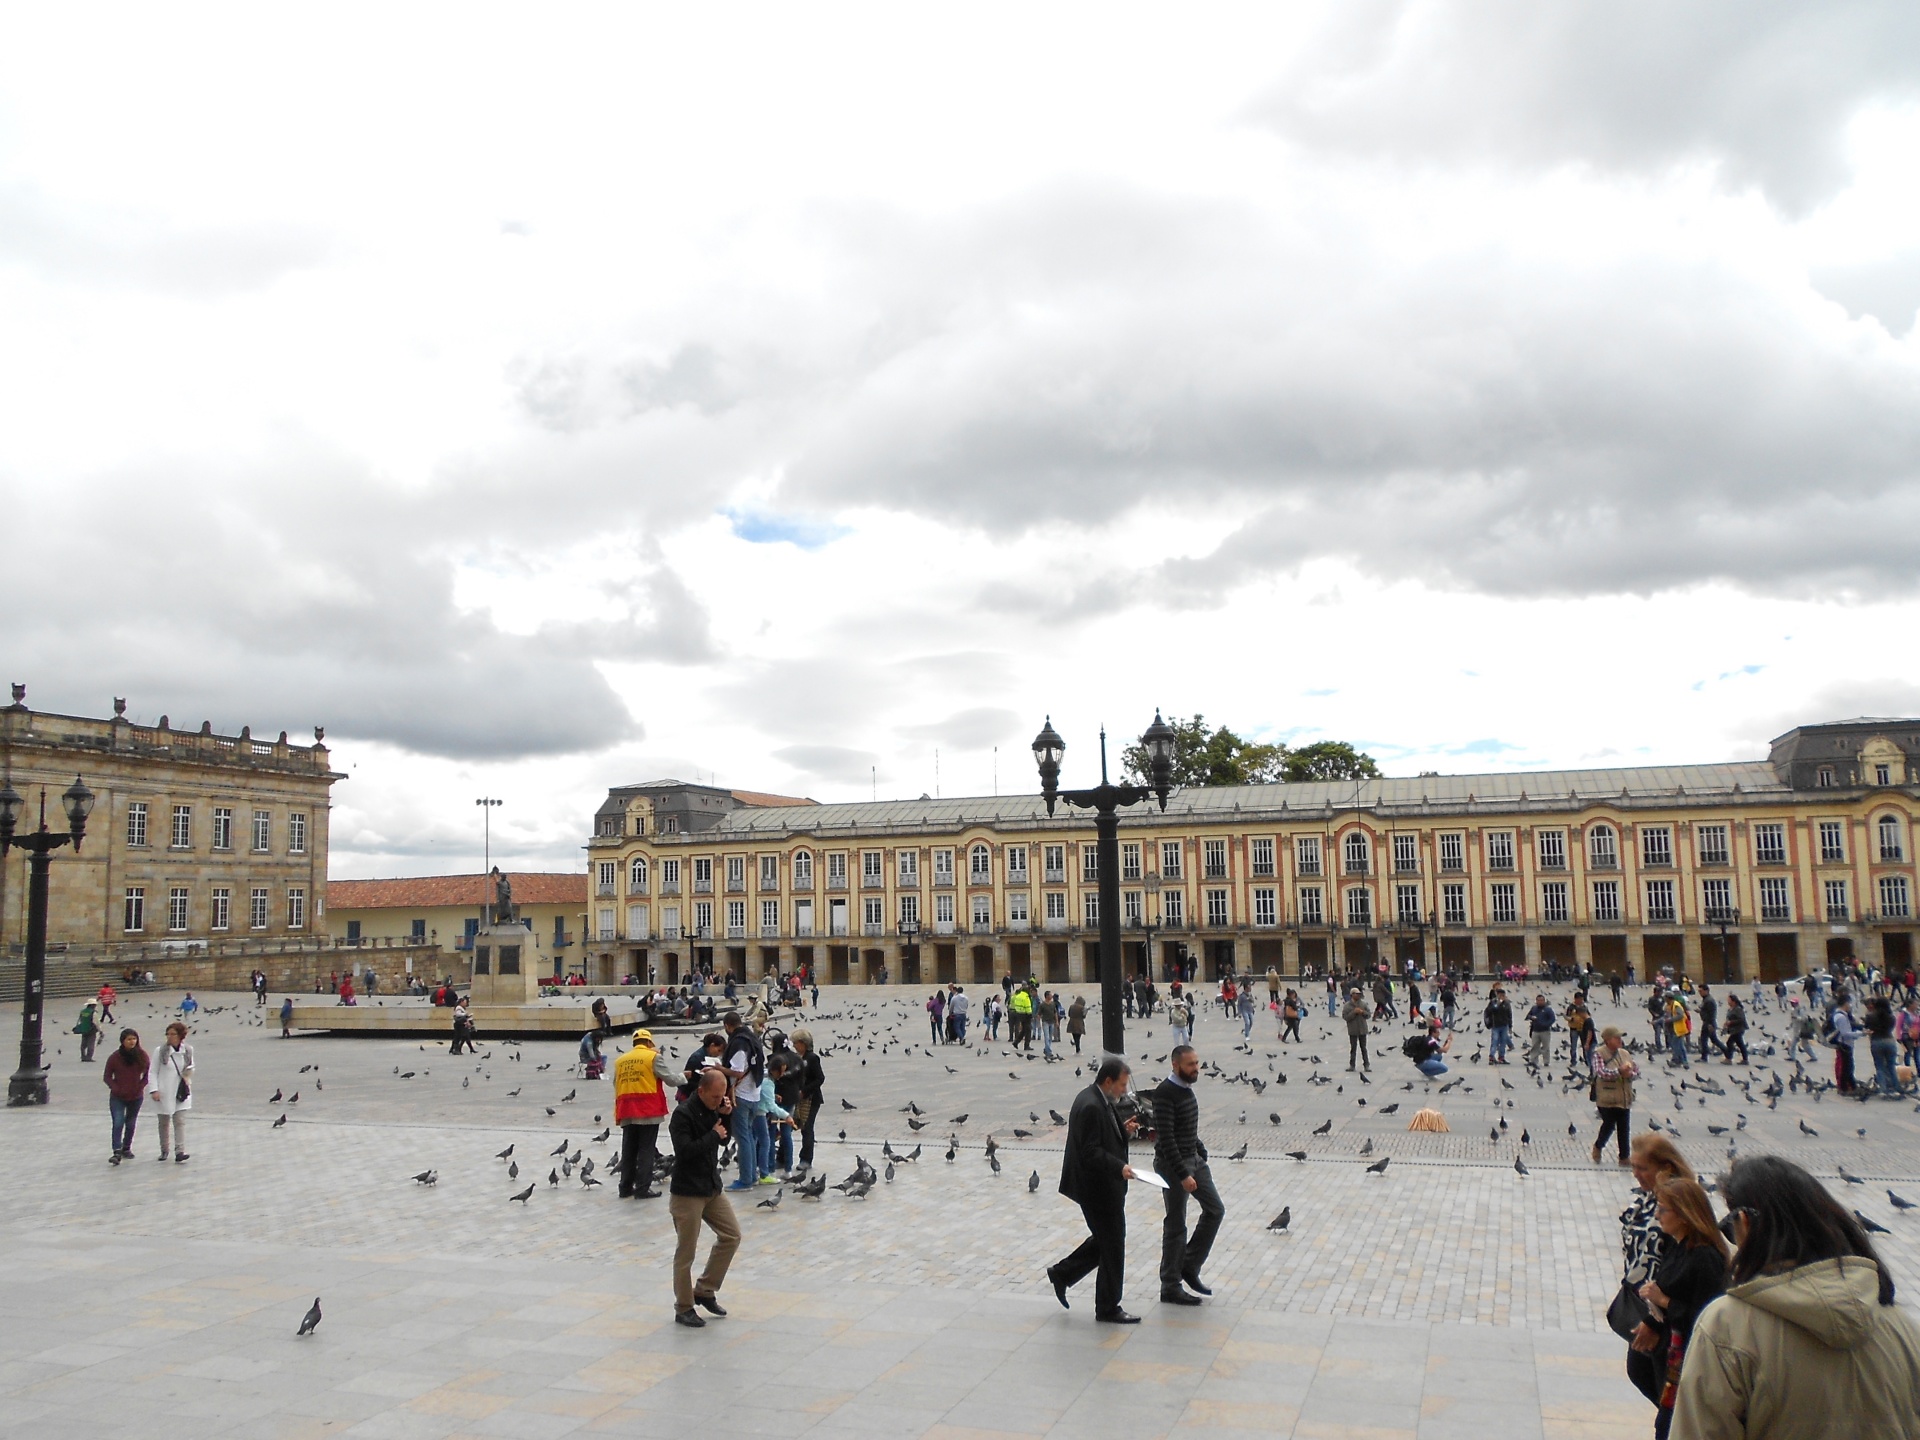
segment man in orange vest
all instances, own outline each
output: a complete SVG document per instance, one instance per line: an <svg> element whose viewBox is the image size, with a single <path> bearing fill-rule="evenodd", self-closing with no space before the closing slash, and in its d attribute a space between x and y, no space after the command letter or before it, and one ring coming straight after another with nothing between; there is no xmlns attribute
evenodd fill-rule
<svg viewBox="0 0 1920 1440"><path fill-rule="evenodd" d="M637 1028L631 1048L619 1057L614 1066L615 1120L623 1128L618 1195L622 1198L657 1198L660 1193L654 1186L654 1171L659 1125L668 1113L667 1086L679 1082L680 1074L659 1052L650 1031Z"/></svg>

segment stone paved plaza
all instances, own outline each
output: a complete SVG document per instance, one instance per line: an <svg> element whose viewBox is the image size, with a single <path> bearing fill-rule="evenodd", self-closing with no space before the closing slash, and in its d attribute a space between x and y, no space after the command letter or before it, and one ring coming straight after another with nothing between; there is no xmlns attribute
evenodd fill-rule
<svg viewBox="0 0 1920 1440"><path fill-rule="evenodd" d="M706 1424L748 1434L1148 1436L1207 1430L1309 1435L1634 1435L1652 1423L1601 1317L1619 1274L1617 1215L1630 1194L1625 1172L1588 1161L1594 1119L1583 1092L1466 1062L1447 1096L1419 1080L1386 1027L1370 1085L1357 1084L1325 1013L1306 1023L1307 1044L1282 1048L1263 1013L1249 1055L1217 1007L1199 1024L1202 1058L1268 1085L1202 1081L1204 1132L1230 1214L1207 1275L1217 1295L1197 1311L1156 1305L1159 1194L1138 1186L1130 1204L1128 1304L1146 1323L1122 1330L1092 1323L1090 1282L1063 1314L1039 1272L1080 1237L1077 1211L1056 1193L1060 1132L1047 1118L1087 1082L1074 1065L1007 1055L1005 1045L928 1048L921 993L828 991L811 1025L829 1057L821 1167L839 1180L860 1156L924 1149L867 1199L738 1206L746 1238L724 1294L732 1316L693 1333L671 1324L666 1209L545 1177L562 1140L607 1164L611 1086L574 1075L571 1043L483 1044L479 1059L449 1059L443 1041L279 1037L248 997L202 996L191 1162L160 1166L152 1120L143 1117L136 1163L108 1167L104 1087L62 1034L48 1110L5 1113L12 1154L0 1301L0 1433L63 1436L134 1426L145 1436L681 1434ZM1724 1161L1728 1141L1797 1158L1894 1234L1878 1238L1903 1287L1920 1274L1920 1221L1893 1210L1887 1187L1920 1201L1919 1119L1909 1104L1784 1097L1775 1111L1747 1103L1717 1060L1709 1072L1728 1093L1673 1099L1659 1067L1643 1081L1635 1121L1668 1124L1703 1171ZM1167 1028L1160 1019L1128 1025L1139 1079L1161 1074ZM166 1011L133 996L119 1018L156 1040ZM537 1191L523 1207L496 1153L510 1143ZM1406 1120L1421 1103L1443 1108L1451 1135L1408 1133ZM292 1333L316 1293L327 1317L311 1340ZM1289 1234L1263 1229L1283 1204L1294 1214ZM901 1108L912 1101L931 1123L916 1135ZM997 1178L983 1161L989 1133L1000 1148ZM1470 1026L1455 1046L1464 1063L1477 1043ZM431 1166L441 1179L429 1189L407 1178Z"/></svg>

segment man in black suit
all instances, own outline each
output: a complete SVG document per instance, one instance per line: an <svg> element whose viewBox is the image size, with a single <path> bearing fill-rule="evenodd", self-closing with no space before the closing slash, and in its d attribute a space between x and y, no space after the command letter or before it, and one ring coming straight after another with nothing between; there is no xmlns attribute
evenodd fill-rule
<svg viewBox="0 0 1920 1440"><path fill-rule="evenodd" d="M1112 1105L1127 1089L1131 1073L1124 1061L1109 1057L1101 1062L1093 1083L1076 1098L1071 1109L1059 1191L1081 1206L1090 1238L1045 1273L1064 1309L1068 1307L1067 1290L1097 1268L1095 1319L1106 1323L1135 1324L1139 1319L1120 1308L1125 1252L1124 1193L1135 1172L1128 1163L1128 1137L1138 1128L1136 1119L1121 1124Z"/></svg>

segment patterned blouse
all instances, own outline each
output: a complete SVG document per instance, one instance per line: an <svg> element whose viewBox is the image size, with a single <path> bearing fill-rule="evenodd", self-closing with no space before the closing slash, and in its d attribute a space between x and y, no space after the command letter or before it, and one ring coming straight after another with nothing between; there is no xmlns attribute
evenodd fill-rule
<svg viewBox="0 0 1920 1440"><path fill-rule="evenodd" d="M1652 1192L1636 1191L1634 1198L1620 1216L1624 1262L1623 1282L1637 1287L1652 1277L1667 1249L1675 1243L1658 1225L1655 1217L1657 1198Z"/></svg>

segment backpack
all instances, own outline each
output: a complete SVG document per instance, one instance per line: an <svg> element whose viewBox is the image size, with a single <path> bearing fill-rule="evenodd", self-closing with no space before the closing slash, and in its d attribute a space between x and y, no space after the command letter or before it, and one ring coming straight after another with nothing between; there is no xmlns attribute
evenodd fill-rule
<svg viewBox="0 0 1920 1440"><path fill-rule="evenodd" d="M1418 1032L1409 1036L1403 1042L1401 1048L1403 1055L1416 1062L1425 1060L1429 1053L1429 1041L1425 1032Z"/></svg>

